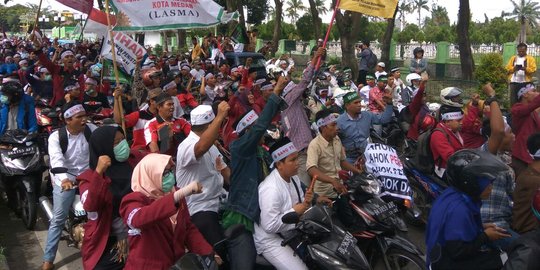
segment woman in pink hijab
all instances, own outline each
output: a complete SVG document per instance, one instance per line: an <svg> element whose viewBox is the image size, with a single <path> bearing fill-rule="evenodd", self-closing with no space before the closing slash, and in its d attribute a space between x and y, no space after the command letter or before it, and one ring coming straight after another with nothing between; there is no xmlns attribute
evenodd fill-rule
<svg viewBox="0 0 540 270"><path fill-rule="evenodd" d="M213 253L212 247L207 243L199 231L191 222L186 203L184 198L193 194L202 192L202 186L197 182L193 182L189 185L178 190L174 188L176 183L174 169L174 163L169 155L157 154L149 154L141 160L134 169L131 184L133 192L123 198L120 208L120 213L124 221L129 227L129 255L124 269L168 269L185 254L187 248L190 252L202 255L208 255Z"/></svg>

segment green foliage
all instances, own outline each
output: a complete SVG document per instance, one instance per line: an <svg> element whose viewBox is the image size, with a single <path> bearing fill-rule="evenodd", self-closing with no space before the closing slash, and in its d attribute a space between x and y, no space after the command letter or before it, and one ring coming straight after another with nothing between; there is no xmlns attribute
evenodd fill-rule
<svg viewBox="0 0 540 270"><path fill-rule="evenodd" d="M497 96L503 100L503 103L506 107L508 100L507 82L506 79L507 77L505 68L503 66L503 59L501 54L495 53L490 53L488 54L484 54L480 59L480 63L477 67L475 73L475 77L480 83L482 85L488 82L491 82L497 94Z"/></svg>
<svg viewBox="0 0 540 270"><path fill-rule="evenodd" d="M247 6L247 17L246 22L252 24L259 25L265 18L269 10L268 1L266 0L243 0L243 4Z"/></svg>
<svg viewBox="0 0 540 270"><path fill-rule="evenodd" d="M268 23L264 23L257 27L259 31L259 37L264 40L272 40L273 36L274 26L274 20L270 20ZM289 37L295 37L296 35L296 30L294 26L294 25L283 22L282 21L281 28L280 39L292 39ZM295 38L291 38L294 39L299 38L297 37Z"/></svg>
<svg viewBox="0 0 540 270"><path fill-rule="evenodd" d="M163 53L163 48L160 44L156 44L154 47L154 54L157 55L162 55Z"/></svg>
<svg viewBox="0 0 540 270"><path fill-rule="evenodd" d="M314 24L312 16L308 13L306 13L301 17L300 17L296 23L297 31L297 33L301 40L305 40L304 41L316 39L314 35L313 26Z"/></svg>
<svg viewBox="0 0 540 270"><path fill-rule="evenodd" d="M394 35L396 37L396 41L399 43L408 43L412 40L420 42L422 42L425 40L425 36L422 30L415 24L407 24L403 30Z"/></svg>

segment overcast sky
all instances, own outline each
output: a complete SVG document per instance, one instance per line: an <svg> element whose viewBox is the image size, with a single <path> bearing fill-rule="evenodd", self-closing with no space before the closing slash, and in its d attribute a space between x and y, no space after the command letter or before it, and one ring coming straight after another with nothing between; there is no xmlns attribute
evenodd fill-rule
<svg viewBox="0 0 540 270"><path fill-rule="evenodd" d="M474 21L484 21L484 13L490 18L499 16L503 10L509 12L513 10L513 7L510 0L470 0L470 4ZM459 0L437 0L438 4L447 8L451 22L455 22L457 19L457 15L459 7ZM72 10L54 0L43 0L43 6L50 6L55 10ZM13 0L7 5L33 3L37 4L38 0ZM418 17L415 11L414 14L407 15L407 22L416 22ZM331 12L328 12L323 18L324 23L328 23L331 18ZM430 15L428 11L422 10L422 17ZM309 7L308 0L302 0L305 6ZM331 0L322 0L330 6ZM275 0L268 0L272 6ZM431 5L435 0L429 0ZM97 2L93 5L97 8ZM290 21L287 17L285 21ZM283 6L286 8L287 4Z"/></svg>

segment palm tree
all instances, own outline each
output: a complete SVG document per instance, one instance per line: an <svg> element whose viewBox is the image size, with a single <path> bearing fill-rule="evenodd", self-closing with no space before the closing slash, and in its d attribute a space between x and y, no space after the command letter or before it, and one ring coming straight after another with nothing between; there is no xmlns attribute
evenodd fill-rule
<svg viewBox="0 0 540 270"><path fill-rule="evenodd" d="M326 5L325 7L325 2L322 0L315 0L315 6L319 14L324 15L327 13L328 13L329 9Z"/></svg>
<svg viewBox="0 0 540 270"><path fill-rule="evenodd" d="M413 11L413 8L411 0L401 0L399 4L397 9L398 9L399 16L398 16L400 23L400 31L403 31L404 27L406 23L406 19L405 18L406 14L407 14Z"/></svg>
<svg viewBox="0 0 540 270"><path fill-rule="evenodd" d="M300 16L298 12L306 10L306 8L303 4L301 0L290 0L286 3L288 4L288 8L285 11L287 12L287 16L291 18L291 22L294 26L296 21Z"/></svg>
<svg viewBox="0 0 540 270"><path fill-rule="evenodd" d="M418 14L418 26L421 27L421 10L424 9L427 11L429 11L428 0L413 0L413 4L414 8L413 10L417 10Z"/></svg>
<svg viewBox="0 0 540 270"><path fill-rule="evenodd" d="M538 28L538 21L540 18L540 7L538 2L534 2L530 0L522 0L518 2L510 0L514 7L514 10L510 13L504 13L504 16L514 19L516 19L520 22L521 26L520 31L518 38L518 43L526 42L526 35L527 25L534 29Z"/></svg>

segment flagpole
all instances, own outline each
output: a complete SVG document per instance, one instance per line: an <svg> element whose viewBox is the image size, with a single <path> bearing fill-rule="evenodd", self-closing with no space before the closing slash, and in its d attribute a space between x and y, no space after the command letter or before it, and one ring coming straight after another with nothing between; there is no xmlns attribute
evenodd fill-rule
<svg viewBox="0 0 540 270"><path fill-rule="evenodd" d="M38 9L36 13L36 17L35 22L33 26L32 33L31 31L32 35L35 31L36 26L37 27L39 20L40 12L42 4L42 1L44 0L40 0L38 7Z"/></svg>
<svg viewBox="0 0 540 270"><path fill-rule="evenodd" d="M116 56L114 40L110 21L109 0L105 0L105 4L107 21L109 37L111 44L111 49L113 64L114 72L115 76L116 86L117 88L120 84L119 81L118 66L117 68ZM119 103L119 108L122 115L121 118L121 122L122 128L125 134L126 130L124 116L122 100L122 95L119 95L118 100L114 101Z"/></svg>
<svg viewBox="0 0 540 270"><path fill-rule="evenodd" d="M337 0L335 6L332 17L327 30L325 38L323 42L323 48L326 48L326 45L330 34L332 29L336 14L338 12L339 8L340 0ZM321 64L321 60L322 56L318 58L315 68L316 72L318 70Z"/></svg>
<svg viewBox="0 0 540 270"><path fill-rule="evenodd" d="M87 24L90 14L88 14L84 24L82 27L80 37L79 35L79 40L81 40L82 42L83 36L83 32Z"/></svg>

